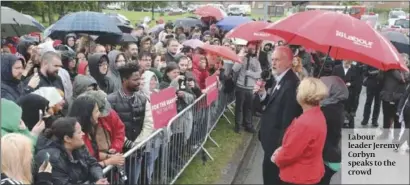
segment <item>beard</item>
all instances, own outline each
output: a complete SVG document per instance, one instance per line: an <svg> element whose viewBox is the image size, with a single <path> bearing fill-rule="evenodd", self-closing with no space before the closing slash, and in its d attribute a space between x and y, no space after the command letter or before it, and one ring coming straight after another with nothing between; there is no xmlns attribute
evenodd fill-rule
<svg viewBox="0 0 410 185"><path fill-rule="evenodd" d="M46 74L47 72L47 77L51 80L55 80L56 79L58 75L58 71L53 72L47 71Z"/></svg>
<svg viewBox="0 0 410 185"><path fill-rule="evenodd" d="M271 71L273 76L274 74L274 76L278 75L278 70L277 72L276 68L272 68Z"/></svg>

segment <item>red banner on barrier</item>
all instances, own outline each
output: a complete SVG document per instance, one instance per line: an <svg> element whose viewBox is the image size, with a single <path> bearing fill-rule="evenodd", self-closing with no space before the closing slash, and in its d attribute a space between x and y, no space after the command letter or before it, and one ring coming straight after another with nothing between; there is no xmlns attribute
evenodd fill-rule
<svg viewBox="0 0 410 185"><path fill-rule="evenodd" d="M164 89L157 93L152 93L150 99L151 97L151 107L154 124L154 128L157 129L162 128L168 125L168 123L172 117L173 117L177 114L176 97L176 92L175 88L169 87L171 88Z"/></svg>
<svg viewBox="0 0 410 185"><path fill-rule="evenodd" d="M205 84L207 89L208 89L207 94L207 104L208 106L212 104L211 103L218 99L218 89L217 82L218 84L217 77L215 76L208 76L210 77L206 78Z"/></svg>

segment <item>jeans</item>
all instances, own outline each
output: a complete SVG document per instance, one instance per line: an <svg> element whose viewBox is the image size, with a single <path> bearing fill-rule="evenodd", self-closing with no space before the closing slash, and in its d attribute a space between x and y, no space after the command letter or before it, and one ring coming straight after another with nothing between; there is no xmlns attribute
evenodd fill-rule
<svg viewBox="0 0 410 185"><path fill-rule="evenodd" d="M125 169L127 174L128 180L127 184L131 184L129 185L135 184L139 184L138 182L141 171L142 156L141 158L141 156L133 155L133 156L127 159L126 158L125 165L126 169Z"/></svg>
<svg viewBox="0 0 410 185"><path fill-rule="evenodd" d="M245 89L238 87L236 87L235 94L236 99L235 104L235 124L238 126L242 125L246 127L253 127L252 123L253 99L253 94L251 89Z"/></svg>
<svg viewBox="0 0 410 185"><path fill-rule="evenodd" d="M158 148L152 148L150 151L150 152L145 153L146 159L147 170L147 174L148 184L151 184L153 178L152 177L153 174L155 169L155 162L159 155L160 147L156 147Z"/></svg>

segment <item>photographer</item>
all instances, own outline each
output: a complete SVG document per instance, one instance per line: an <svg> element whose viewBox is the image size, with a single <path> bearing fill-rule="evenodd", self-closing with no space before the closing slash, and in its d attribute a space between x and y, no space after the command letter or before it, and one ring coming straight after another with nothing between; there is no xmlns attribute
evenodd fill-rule
<svg viewBox="0 0 410 185"><path fill-rule="evenodd" d="M253 93L252 91L258 78L259 79L262 71L261 68L260 63L257 57L257 52L258 48L257 44L253 42L249 42L246 46L247 52L245 55L245 47L240 54L240 55L244 56L241 63L235 63L232 69L234 73L237 73L236 85L235 94L236 99L235 104L235 132L239 133L241 124L244 127L246 132L255 133L252 123L252 113Z"/></svg>

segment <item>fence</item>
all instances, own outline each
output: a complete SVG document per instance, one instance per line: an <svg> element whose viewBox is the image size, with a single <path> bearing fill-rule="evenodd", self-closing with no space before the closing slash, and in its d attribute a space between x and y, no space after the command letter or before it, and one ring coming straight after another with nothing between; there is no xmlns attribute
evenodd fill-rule
<svg viewBox="0 0 410 185"><path fill-rule="evenodd" d="M224 111L228 110L233 114L231 106L235 98L234 93L226 94L220 87L218 99L207 107L206 94L202 95L171 119L169 123L168 127L156 130L152 135L124 154L126 161L125 167L119 167L109 166L102 170L112 184L145 184L173 184L197 155L201 153L204 163L208 157L212 160L214 159L205 148L204 145L208 139L218 147L218 143L210 135L212 131L222 116L231 124Z"/></svg>

